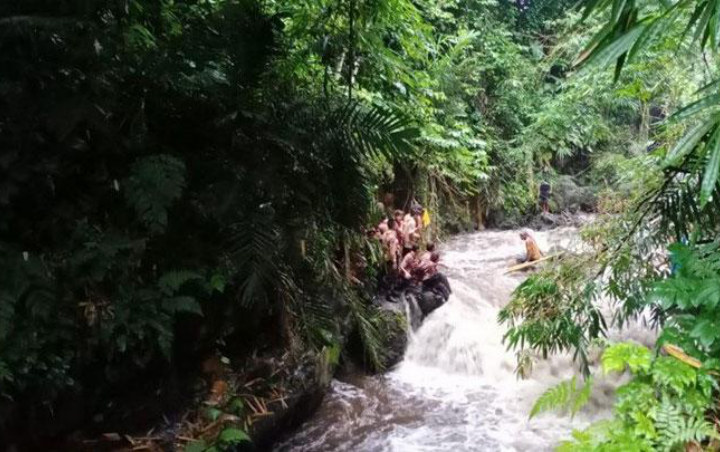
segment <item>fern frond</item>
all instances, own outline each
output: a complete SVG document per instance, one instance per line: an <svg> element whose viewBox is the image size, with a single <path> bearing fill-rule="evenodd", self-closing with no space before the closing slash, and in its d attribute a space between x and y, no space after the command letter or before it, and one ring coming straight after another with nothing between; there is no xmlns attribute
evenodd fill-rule
<svg viewBox="0 0 720 452"><path fill-rule="evenodd" d="M202 309L198 301L194 297L186 296L178 296L163 300L162 305L164 310L170 313L175 313L182 312L196 314L202 316L203 314Z"/></svg>
<svg viewBox="0 0 720 452"><path fill-rule="evenodd" d="M172 271L164 273L158 280L158 286L161 291L167 295L171 295L175 293L186 283L192 280L197 280L202 278L202 276L195 272L187 270L181 270L177 271Z"/></svg>
<svg viewBox="0 0 720 452"><path fill-rule="evenodd" d="M631 343L618 343L607 348L602 355L602 365L604 373L608 373L614 371L623 372L627 366L631 372L648 371L652 361L652 356L649 350L643 346Z"/></svg>
<svg viewBox="0 0 720 452"><path fill-rule="evenodd" d="M690 442L700 442L710 438L717 438L720 436L711 424L702 418L685 416L680 408L665 400L661 404L654 415L656 428L659 434L658 446L663 450L671 450L677 446L682 446Z"/></svg>
<svg viewBox="0 0 720 452"><path fill-rule="evenodd" d="M185 166L183 162L174 157L167 155L155 155L141 158L132 165L129 177L124 182L124 192L127 203L134 208L141 220L152 233L159 233L165 230L168 220L167 211L174 201L180 197L185 187Z"/></svg>
<svg viewBox="0 0 720 452"><path fill-rule="evenodd" d="M373 368L379 371L384 370L384 339L382 331L380 327L382 320L379 316L372 312L372 310L356 297L350 297L349 305L353 319L357 327L365 354Z"/></svg>
<svg viewBox="0 0 720 452"><path fill-rule="evenodd" d="M536 401L531 410L529 417L532 418L539 414L551 411L569 410L572 418L587 403L590 397L593 383L591 378L586 379L584 384L580 389L577 385L577 377L573 376L571 380L562 382L544 392Z"/></svg>
<svg viewBox="0 0 720 452"><path fill-rule="evenodd" d="M687 364L670 357L660 357L653 363L652 372L652 377L654 382L658 385L673 389L682 393L684 388L693 385L696 381L697 374L696 370Z"/></svg>
<svg viewBox="0 0 720 452"><path fill-rule="evenodd" d="M278 248L279 235L270 215L259 214L247 221L234 226L237 232L231 234L230 255L239 270L239 298L241 305L250 306L257 303L268 306L281 275L281 262L279 257Z"/></svg>
<svg viewBox="0 0 720 452"><path fill-rule="evenodd" d="M336 318L334 310L331 305L321 298L317 298L296 304L295 314L299 317L299 325L304 334L305 340L318 349L332 342L332 333L336 328Z"/></svg>
<svg viewBox="0 0 720 452"><path fill-rule="evenodd" d="M577 392L574 400L570 409L571 413L571 417L574 417L588 402L592 393L593 380L589 376L585 381L585 382L581 390Z"/></svg>

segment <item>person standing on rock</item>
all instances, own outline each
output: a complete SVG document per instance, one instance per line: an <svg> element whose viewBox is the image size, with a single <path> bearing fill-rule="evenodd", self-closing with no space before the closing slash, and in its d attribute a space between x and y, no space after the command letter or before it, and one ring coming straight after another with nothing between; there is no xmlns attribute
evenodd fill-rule
<svg viewBox="0 0 720 452"><path fill-rule="evenodd" d="M417 265L415 273L415 276L418 281L421 282L425 281L432 277L438 273L438 267L440 256L438 252L433 251L428 253L424 253ZM427 259L424 257L428 255Z"/></svg>
<svg viewBox="0 0 720 452"><path fill-rule="evenodd" d="M545 181L540 183L539 192L539 203L543 213L548 215L549 211L549 202L551 191L551 187L549 183Z"/></svg>
<svg viewBox="0 0 720 452"><path fill-rule="evenodd" d="M413 246L417 244L417 225L414 217L408 212L404 217L402 227L403 255L407 253Z"/></svg>
<svg viewBox="0 0 720 452"><path fill-rule="evenodd" d="M409 250L404 256L401 262L399 270L400 270L400 275L406 280L410 280L417 266L417 257L418 245L413 245Z"/></svg>
<svg viewBox="0 0 720 452"><path fill-rule="evenodd" d="M385 230L381 239L385 252L386 262L389 268L388 270L391 271L397 268L397 264L399 249L399 244L397 232L395 228L395 220L393 219L388 220L387 229Z"/></svg>
<svg viewBox="0 0 720 452"><path fill-rule="evenodd" d="M426 251L421 254L420 257L419 261L422 262L430 260L432 254L435 250L435 246L434 243L427 243L426 247Z"/></svg>
<svg viewBox="0 0 720 452"><path fill-rule="evenodd" d="M403 233L402 235L403 228L403 224L404 212L401 210L395 210L393 215L394 223L394 228L393 228L396 232L397 236L400 246L400 250L402 250L403 242Z"/></svg>
<svg viewBox="0 0 720 452"><path fill-rule="evenodd" d="M411 204L410 212L415 222L416 228L416 232L418 236L418 240L421 236L421 234L424 227L422 217L424 209L414 198Z"/></svg>

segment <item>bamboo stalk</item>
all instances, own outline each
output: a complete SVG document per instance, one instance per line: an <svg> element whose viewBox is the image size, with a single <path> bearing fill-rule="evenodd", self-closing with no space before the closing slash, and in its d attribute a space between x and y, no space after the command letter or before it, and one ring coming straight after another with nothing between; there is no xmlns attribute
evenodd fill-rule
<svg viewBox="0 0 720 452"><path fill-rule="evenodd" d="M561 256L564 253L559 253L547 256L537 260L516 265L511 267L507 269L504 273L505 274L532 267L539 263Z"/></svg>
<svg viewBox="0 0 720 452"><path fill-rule="evenodd" d="M665 352L679 360L695 368L702 368L702 363L698 360L688 355L680 348L674 345L670 344L664 344L663 348Z"/></svg>

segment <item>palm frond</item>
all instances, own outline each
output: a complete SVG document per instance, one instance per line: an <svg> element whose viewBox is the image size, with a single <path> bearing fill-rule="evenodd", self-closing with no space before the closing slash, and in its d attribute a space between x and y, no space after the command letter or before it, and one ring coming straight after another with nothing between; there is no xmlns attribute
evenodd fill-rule
<svg viewBox="0 0 720 452"><path fill-rule="evenodd" d="M338 140L351 150L359 151L362 156L375 158L381 155L387 158L394 158L405 156L415 150L412 141L420 135L417 128L412 127L409 119L398 113L376 106L367 107L359 103L350 103L339 108L331 114L331 126L328 131L331 137Z"/></svg>
<svg viewBox="0 0 720 452"><path fill-rule="evenodd" d="M262 212L252 217L247 221L234 225L230 240L230 256L233 262L238 268L240 276L238 298L242 305L247 306L258 304L270 307L275 293L275 288L279 282L281 270L278 249L279 234L270 214Z"/></svg>
<svg viewBox="0 0 720 452"><path fill-rule="evenodd" d="M385 340L383 333L382 325L383 319L370 307L366 305L357 297L351 296L349 300L348 306L360 337L365 355L370 365L377 371L383 371L385 366L384 361Z"/></svg>

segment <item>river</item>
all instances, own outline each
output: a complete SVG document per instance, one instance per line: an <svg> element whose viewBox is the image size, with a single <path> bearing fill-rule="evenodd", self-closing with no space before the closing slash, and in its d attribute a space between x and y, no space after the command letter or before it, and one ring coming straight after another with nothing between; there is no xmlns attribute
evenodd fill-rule
<svg viewBox="0 0 720 452"><path fill-rule="evenodd" d="M497 323L498 312L508 301L514 288L527 276L522 273L503 274L513 257L523 249L517 231L485 231L456 237L442 245L442 262L454 292L448 302L430 315L412 335L403 362L383 376L357 376L334 381L319 411L291 437L276 447L277 451L536 451L551 450L575 428L583 428L593 421L610 416L614 388L623 378L611 377L597 381L589 406L572 420L565 416L546 414L529 421L528 414L536 398L549 387L571 377L575 372L569 356L556 356L537 362L529 380L518 380L514 373L516 362L514 352L501 344L505 328ZM561 228L535 234L541 249L577 249L580 245L576 228ZM652 343L652 333L639 325L622 333L622 337L645 343Z"/></svg>

